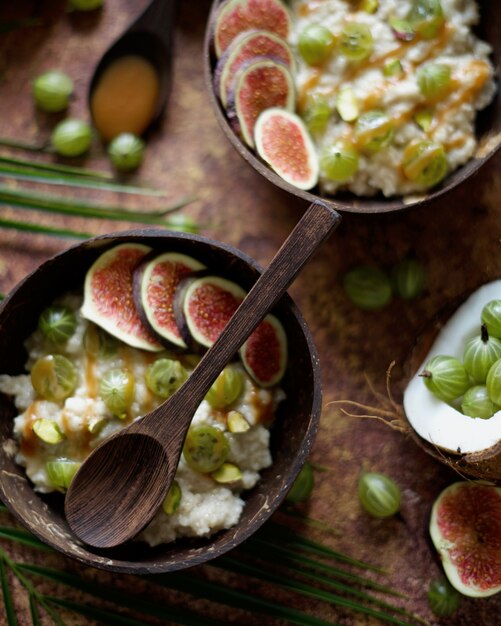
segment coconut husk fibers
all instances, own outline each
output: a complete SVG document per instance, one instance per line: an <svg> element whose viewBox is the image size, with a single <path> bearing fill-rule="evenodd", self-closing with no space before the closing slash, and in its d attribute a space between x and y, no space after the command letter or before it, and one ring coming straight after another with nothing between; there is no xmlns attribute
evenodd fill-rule
<svg viewBox="0 0 501 626"><path fill-rule="evenodd" d="M306 513L331 525L336 532L327 534L306 526L303 532L355 557L380 565L390 573L386 580L410 598L402 603L434 624L495 626L501 611L501 596L479 601L465 599L459 612L448 622L434 617L427 608L426 593L429 582L442 573L427 535L430 508L438 493L459 476L426 453L409 438L376 421L350 417L331 401L350 400L372 405L385 401L385 371L393 359L392 388L398 402L404 376L404 361L421 326L448 302L499 274L501 181L496 175L501 164L499 154L471 181L424 209L380 216L346 215L341 227L307 267L291 291L311 327L320 355L323 370L324 412L312 459L329 469L316 473L316 488ZM167 114L158 129L151 134L140 178L164 189L171 201L192 193L198 198L185 212L205 226L203 233L234 245L266 265L305 208L303 203L274 188L240 159L221 132L206 99L202 62L204 28L210 5L209 0L182 0L177 28L173 91ZM0 19L40 15L43 23L0 37L0 94L2 105L0 135L35 141L48 137L55 118L35 111L30 96L32 78L46 69L57 66L74 77L77 91L69 112L72 116L87 118L86 89L93 67L102 53L146 4L145 0L106 0L104 11L88 14L66 14L63 1L42 2L19 0L15 3L1 3ZM351 266L367 262L388 268L412 251L427 266L427 292L411 305L395 300L380 312L368 313L354 309L342 292L341 277ZM192 599L172 591L162 591L147 581L85 569L59 555L49 555L44 562L152 599L186 605L214 619L248 625L279 624L276 620ZM69 241L0 229L0 288L4 293L42 261L68 245ZM396 479L402 490L402 516L387 520L370 519L359 507L355 489L361 470L383 471ZM95 234L126 228L131 225L55 217L2 208L0 215L5 218L56 224ZM328 620L351 626L380 623L306 599L293 599L287 594L287 602ZM196 573L232 586L245 587L250 581L240 577L224 577L220 571L203 566ZM16 588L14 597L20 626L31 623L24 593ZM20 546L1 541L18 560L34 560L41 556ZM97 141L85 165L108 168L104 154ZM283 601L284 591L253 581L256 591ZM79 626L93 622L75 617L67 622ZM130 200L115 196L109 203L133 204ZM88 193L86 197L105 198L105 193ZM145 206L159 203L141 199L139 203ZM57 591L46 584L44 591Z"/></svg>

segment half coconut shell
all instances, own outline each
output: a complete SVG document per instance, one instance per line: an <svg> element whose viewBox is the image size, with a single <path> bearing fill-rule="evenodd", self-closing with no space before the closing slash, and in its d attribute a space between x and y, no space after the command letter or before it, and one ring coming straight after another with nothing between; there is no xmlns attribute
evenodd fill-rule
<svg viewBox="0 0 501 626"><path fill-rule="evenodd" d="M408 384L404 392L403 412L412 436L424 450L462 475L484 479L501 485L501 410L488 419L472 418L464 415L458 410L435 397L425 386L419 375L428 359L440 353L461 359L465 344L478 331L482 307L489 301L501 296L501 280L496 280L483 286L440 311L422 331L408 360Z"/></svg>

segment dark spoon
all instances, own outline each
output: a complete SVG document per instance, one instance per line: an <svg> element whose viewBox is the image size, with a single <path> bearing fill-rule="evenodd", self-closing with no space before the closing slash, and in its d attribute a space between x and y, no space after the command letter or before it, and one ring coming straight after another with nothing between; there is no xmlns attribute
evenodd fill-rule
<svg viewBox="0 0 501 626"><path fill-rule="evenodd" d="M195 412L218 375L229 362L237 350L283 294L319 246L338 225L340 217L336 211L320 202L312 204L291 233L267 268L256 282L221 334L180 389L160 406L104 442L88 457L74 477L65 499L65 514L69 525L76 535L86 543L99 548L114 547L135 536L152 518L162 502L176 472L186 433Z"/></svg>
<svg viewBox="0 0 501 626"><path fill-rule="evenodd" d="M159 90L158 99L153 116L149 125L153 124L162 114L169 96L172 79L173 37L177 0L152 0L143 12L135 21L112 45L105 53L97 65L90 83L88 95L89 104L92 95L103 73L113 61L124 56L131 55L141 56L150 62L156 70L159 80Z"/></svg>

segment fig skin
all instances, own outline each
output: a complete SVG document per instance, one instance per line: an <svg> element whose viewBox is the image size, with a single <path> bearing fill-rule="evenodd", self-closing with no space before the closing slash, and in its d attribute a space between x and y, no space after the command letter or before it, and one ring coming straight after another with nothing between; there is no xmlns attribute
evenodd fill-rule
<svg viewBox="0 0 501 626"><path fill-rule="evenodd" d="M254 136L257 153L281 178L300 189L311 189L317 185L319 174L319 163L317 153L308 131L300 117L294 113L278 108L269 108L261 113L256 122L254 129ZM276 141L266 142L266 133L271 133L271 138ZM297 162L291 164L289 160L292 153ZM299 140L301 145L292 143Z"/></svg>
<svg viewBox="0 0 501 626"><path fill-rule="evenodd" d="M142 259L150 252L150 248L141 244L127 243L110 248L99 257L87 271L84 289L84 300L81 311L82 315L128 345L149 351L158 352L163 348L151 334L137 313L133 296L133 272ZM109 291L105 294L102 289L108 289L109 283L100 286L99 301L96 300L92 281L97 280L97 275L107 271L118 280L117 273L113 268L120 256L127 265L127 269L130 274L130 284L128 273L126 284L113 285L114 292ZM101 305L106 294L110 296L112 301L107 312ZM127 259L127 255L132 255L133 263ZM116 301L120 303L118 307L112 303ZM118 295L115 288L119 290Z"/></svg>
<svg viewBox="0 0 501 626"><path fill-rule="evenodd" d="M194 353L199 355L205 352L207 348L195 340L191 334L188 325L186 317L184 313L184 303L186 294L188 289L195 280L213 274L208 270L201 270L193 273L180 281L174 294L173 307L174 318L177 326L180 332L181 337L187 346L189 352Z"/></svg>
<svg viewBox="0 0 501 626"><path fill-rule="evenodd" d="M226 0L219 8L214 21L213 36L213 45L216 56L220 58L224 52L238 34L246 30L255 29L261 29L275 33L284 39L287 39L291 29L291 19L288 9L281 0Z"/></svg>
<svg viewBox="0 0 501 626"><path fill-rule="evenodd" d="M450 450L438 447L422 437L416 432L407 418L402 406L401 414L406 430L420 447L437 460L454 470L460 475L485 480L495 485L501 486L501 439L494 445L477 452L463 453L459 450ZM418 337L406 362L406 380L410 381L418 371L439 333L459 307L477 288L463 294L447 305L434 316L424 327Z"/></svg>
<svg viewBox="0 0 501 626"><path fill-rule="evenodd" d="M287 366L287 339L285 331L280 321L274 315L267 315L265 318L243 345L239 352L241 359L246 370L256 383L263 388L268 388L278 384L283 377ZM253 370L252 360L246 351L253 348L253 340L258 342L261 336L261 345L258 344L261 355L265 357L265 365L264 369L268 376L265 380L259 376L257 371ZM273 341L270 339L269 332L271 328L273 331L273 336L278 345L278 354L272 355L269 350L273 348ZM267 368L271 364L276 365L276 370L271 375Z"/></svg>
<svg viewBox="0 0 501 626"><path fill-rule="evenodd" d="M446 575L453 587L463 595L478 598L491 596L501 591L501 556L499 548L501 541L501 489L479 482L455 482L441 492L433 505L429 525L429 530L432 541L440 556ZM480 580L481 573L485 576L484 580Z"/></svg>
<svg viewBox="0 0 501 626"><path fill-rule="evenodd" d="M272 32L260 30L249 30L239 34L231 43L217 63L214 72L214 88L223 106L227 106L229 94L234 90L233 85L238 72L244 63L249 63L257 58L268 59L284 64L294 74L296 63L291 49L287 42Z"/></svg>
<svg viewBox="0 0 501 626"><path fill-rule="evenodd" d="M230 124L235 132L241 136L244 141L249 147L254 148L254 130L255 124L260 114L267 109L277 107L293 111L295 106L295 88L291 73L283 63L264 57L256 57L248 62L243 63L236 75L233 87L228 97L227 106L227 116ZM262 79L262 83L257 97L252 85L258 79ZM276 88L280 82L281 92Z"/></svg>
<svg viewBox="0 0 501 626"><path fill-rule="evenodd" d="M164 259L179 263L183 263L186 267L191 269L191 273L180 280L174 291L171 305L174 311L174 302L179 285L193 274L197 274L205 271L205 267L197 260L186 255L178 255L177 253L169 252L160 254L156 251L151 251L142 261L134 271L133 276L133 296L137 312L142 322L164 347L176 353L184 353L188 350L188 345L174 315L174 321L179 333L181 342L169 339L170 335L168 331L162 334L153 324L149 319L145 304L143 300L144 278L147 269L157 262L163 262ZM165 307L165 296L163 303Z"/></svg>

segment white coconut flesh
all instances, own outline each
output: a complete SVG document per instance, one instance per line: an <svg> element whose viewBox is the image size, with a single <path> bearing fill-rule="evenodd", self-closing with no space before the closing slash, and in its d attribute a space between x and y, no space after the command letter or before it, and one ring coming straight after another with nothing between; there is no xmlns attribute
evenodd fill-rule
<svg viewBox="0 0 501 626"><path fill-rule="evenodd" d="M456 311L441 330L427 355L408 385L404 393L403 403L406 416L413 429L424 439L436 446L453 453L471 453L484 451L501 441L501 410L497 412L489 419L475 418L463 415L459 410L439 399L426 387L420 374L430 358L439 355L453 356L462 361L464 349L468 340L479 335L481 326L481 313L483 308L490 300L501 299L501 280L497 280L479 287Z"/></svg>

